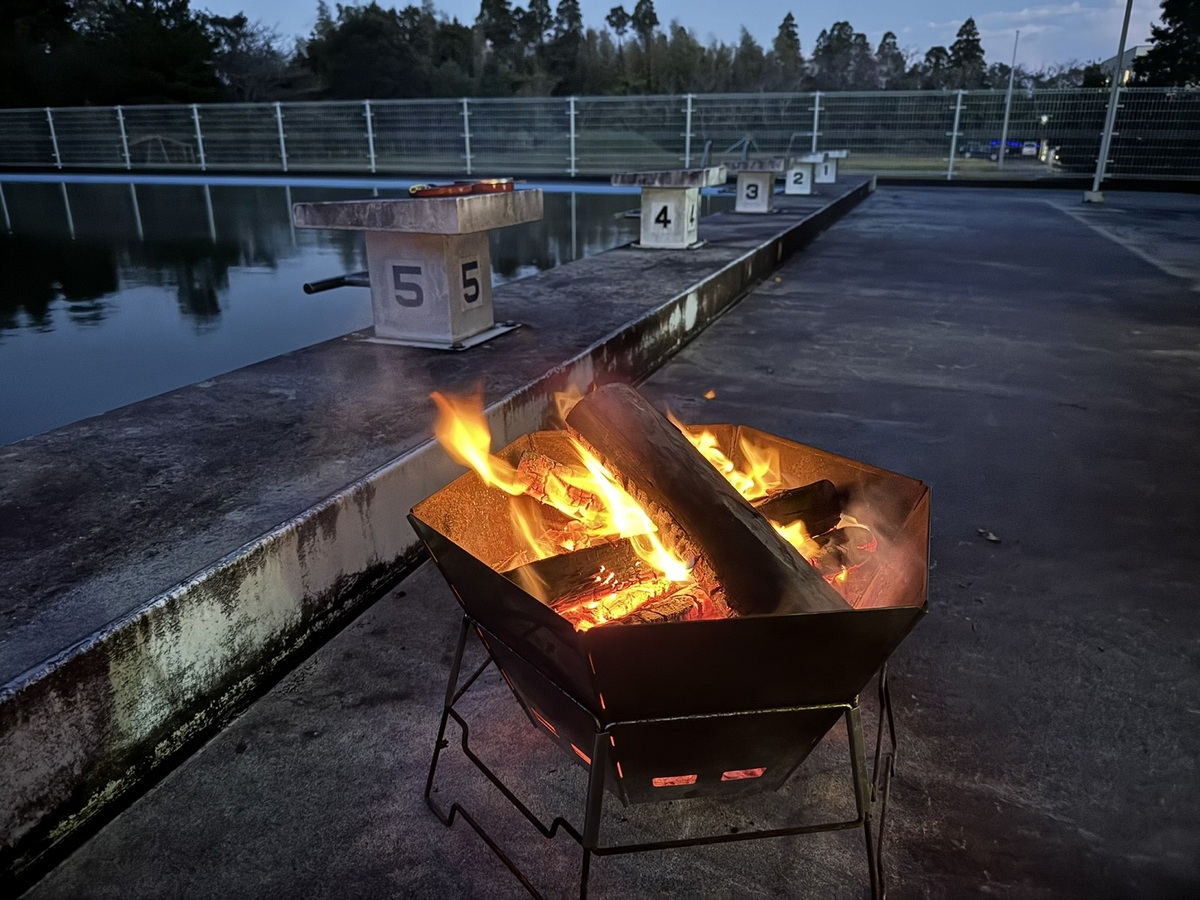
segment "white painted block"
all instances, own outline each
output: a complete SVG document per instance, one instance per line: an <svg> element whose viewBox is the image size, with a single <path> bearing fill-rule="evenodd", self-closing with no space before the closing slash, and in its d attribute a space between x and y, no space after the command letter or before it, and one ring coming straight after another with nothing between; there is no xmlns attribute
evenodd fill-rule
<svg viewBox="0 0 1200 900"><path fill-rule="evenodd" d="M814 179L816 184L831 184L837 182L837 176L838 162L837 158L831 158L827 155L825 160L817 165Z"/></svg>
<svg viewBox="0 0 1200 900"><path fill-rule="evenodd" d="M489 242L486 231L452 235L370 231L366 235L367 258L375 327L375 337L379 339L424 343L448 347L491 328L494 323Z"/></svg>
<svg viewBox="0 0 1200 900"><path fill-rule="evenodd" d="M784 191L785 195L811 195L813 190L814 174L814 164L796 162L791 165L785 174L785 186Z"/></svg>
<svg viewBox="0 0 1200 900"><path fill-rule="evenodd" d="M657 188L643 187L641 197L641 216L640 245L645 248L666 249L685 249L697 243L699 194L699 188Z"/></svg>
<svg viewBox="0 0 1200 900"><path fill-rule="evenodd" d="M736 194L735 213L769 213L773 207L774 182L777 174L773 171L743 171L738 174L736 184Z"/></svg>

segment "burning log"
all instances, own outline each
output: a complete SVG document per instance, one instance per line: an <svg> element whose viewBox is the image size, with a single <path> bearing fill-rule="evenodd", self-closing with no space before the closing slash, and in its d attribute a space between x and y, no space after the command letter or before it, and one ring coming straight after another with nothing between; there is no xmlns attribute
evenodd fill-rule
<svg viewBox="0 0 1200 900"><path fill-rule="evenodd" d="M686 586L661 599L650 602L621 618L616 620L615 624L650 624L662 622L681 621L700 617L704 606L713 601L703 589L695 584Z"/></svg>
<svg viewBox="0 0 1200 900"><path fill-rule="evenodd" d="M594 518L602 508L601 500L591 492L575 486L587 473L539 453L527 452L520 459L516 472L517 481L525 487L527 494L542 503L586 521Z"/></svg>
<svg viewBox="0 0 1200 900"><path fill-rule="evenodd" d="M535 561L506 572L505 576L532 595L555 608L586 603L631 586L648 583L658 579L660 575L637 556L627 539Z"/></svg>
<svg viewBox="0 0 1200 900"><path fill-rule="evenodd" d="M781 525L790 525L797 521L802 521L809 535L819 535L829 531L837 526L841 516L842 508L841 498L835 485L830 480L821 480L801 487L770 492L764 497L751 501L754 508L766 518Z"/></svg>
<svg viewBox="0 0 1200 900"><path fill-rule="evenodd" d="M838 528L813 538L813 543L819 550L810 562L826 579L846 571L856 569L873 559L877 546L877 540L868 528L857 524L853 524L846 527Z"/></svg>
<svg viewBox="0 0 1200 900"><path fill-rule="evenodd" d="M702 577L709 568L724 591L726 601L740 615L829 611L849 608L847 604L803 558L736 491L670 422L627 385L610 384L582 398L566 417L569 428L588 442L634 498L639 500L678 553L697 556Z"/></svg>

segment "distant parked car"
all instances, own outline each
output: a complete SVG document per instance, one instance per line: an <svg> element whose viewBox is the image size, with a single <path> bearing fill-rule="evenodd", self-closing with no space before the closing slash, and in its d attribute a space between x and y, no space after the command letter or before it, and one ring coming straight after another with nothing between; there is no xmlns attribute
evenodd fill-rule
<svg viewBox="0 0 1200 900"><path fill-rule="evenodd" d="M963 144L959 149L959 153L963 158L968 159L976 158L983 159L989 159L993 161L998 160L998 141L994 144L986 142L968 142Z"/></svg>
<svg viewBox="0 0 1200 900"><path fill-rule="evenodd" d="M966 141L960 146L959 154L965 158L980 158L995 161L999 159L1000 140L989 141ZM1025 140L1006 140L1005 145L1005 156L1035 157L1039 155L1040 145L1039 141Z"/></svg>

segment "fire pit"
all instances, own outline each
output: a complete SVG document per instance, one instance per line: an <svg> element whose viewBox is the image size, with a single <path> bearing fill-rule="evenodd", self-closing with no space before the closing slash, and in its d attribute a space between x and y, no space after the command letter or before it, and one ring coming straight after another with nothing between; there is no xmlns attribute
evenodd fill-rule
<svg viewBox="0 0 1200 900"><path fill-rule="evenodd" d="M864 829L872 891L881 891L857 696L926 611L929 490L918 481L739 425L684 426L669 422L626 385L608 385L580 399L565 417L569 431L533 432L492 455L480 412L440 397L439 439L472 470L414 508L409 518L463 607L464 617L425 799L448 826L460 811L533 893L532 885L480 826L455 804L447 814L433 803L431 792L449 718L461 725L464 752L547 837L563 826L584 848L580 895L586 893L590 856L855 827ZM738 795L782 786L839 718L846 718L858 817L848 822L609 847L600 845L600 816L605 790L626 803ZM467 746L466 723L453 707L493 661L532 723L590 773L582 833L562 819L545 827ZM471 629L479 635L490 659L459 688L462 655Z"/></svg>

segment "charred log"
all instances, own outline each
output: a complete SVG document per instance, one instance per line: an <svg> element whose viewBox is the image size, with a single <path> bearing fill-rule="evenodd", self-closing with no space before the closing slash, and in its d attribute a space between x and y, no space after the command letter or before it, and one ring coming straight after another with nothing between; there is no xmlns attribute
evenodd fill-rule
<svg viewBox="0 0 1200 900"><path fill-rule="evenodd" d="M582 398L567 416L568 427L593 447L634 498L640 501L676 551L697 556L725 591L725 601L740 615L844 610L849 606L817 572L750 506L666 418L651 407L634 389L622 384L610 384Z"/></svg>
<svg viewBox="0 0 1200 900"><path fill-rule="evenodd" d="M532 595L556 607L575 605L639 584L647 583L658 578L658 573L637 556L628 540L622 539L610 543L535 561L506 572L505 576Z"/></svg>
<svg viewBox="0 0 1200 900"><path fill-rule="evenodd" d="M809 535L820 535L836 527L841 517L842 501L836 486L830 480L821 480L796 488L774 491L752 502L755 509L766 518L785 526L802 520Z"/></svg>
<svg viewBox="0 0 1200 900"><path fill-rule="evenodd" d="M648 624L686 620L700 617L705 604L711 602L706 593L698 585L689 585L661 599L648 603L629 614L617 620L615 624Z"/></svg>

